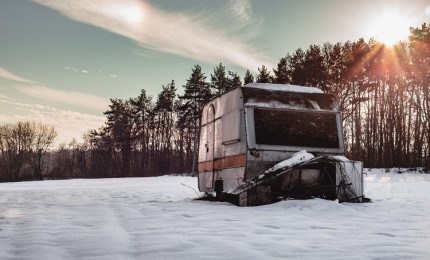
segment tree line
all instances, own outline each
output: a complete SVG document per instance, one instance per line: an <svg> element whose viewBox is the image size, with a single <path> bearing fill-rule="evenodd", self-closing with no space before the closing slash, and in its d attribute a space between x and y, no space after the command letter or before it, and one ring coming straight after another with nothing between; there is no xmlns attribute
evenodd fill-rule
<svg viewBox="0 0 430 260"><path fill-rule="evenodd" d="M37 179L41 180L43 177L43 169L44 171L46 162L45 157L57 134L54 128L46 125L32 122L21 122L14 124L0 125L0 182L11 181L17 181L29 179Z"/></svg>
<svg viewBox="0 0 430 260"><path fill-rule="evenodd" d="M253 82L287 84L317 87L336 96L343 114L343 124L347 158L364 161L365 167L430 167L429 145L430 141L430 26L425 24L417 28L411 28L409 40L389 47L372 39L367 42L363 39L334 44L312 45L306 50L300 48L280 59L276 67L270 70L262 64L255 77L248 69L242 79L236 72L228 71L222 63L216 66L208 79L198 64L191 69L191 74L183 86L183 94L177 94L177 87L174 80L167 83L155 99L142 90L137 97L126 99L111 99L109 108L105 113L106 123L98 129L92 130L85 135L85 144L73 142L48 153L46 147L38 148L21 141L13 145L7 140L15 140L20 130L12 130L26 124L37 128L35 123L22 123L2 126L0 134L1 155L0 162L3 181L19 181L21 176L31 176L35 179L42 178L43 156L48 157L44 176L52 178L153 176L171 173L193 172L196 167L196 153L198 146L200 112L203 105L214 96L225 92L232 88Z"/></svg>

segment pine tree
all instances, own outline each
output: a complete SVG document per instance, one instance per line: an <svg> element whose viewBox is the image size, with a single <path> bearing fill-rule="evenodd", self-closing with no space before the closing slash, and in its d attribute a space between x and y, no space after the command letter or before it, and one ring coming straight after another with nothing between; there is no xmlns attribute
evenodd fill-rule
<svg viewBox="0 0 430 260"><path fill-rule="evenodd" d="M415 127L413 139L413 158L412 160L415 165L421 165L423 164L430 165L430 153L428 152L430 140L430 25L424 23L421 27L415 28L411 28L409 37L410 45L411 64L413 64L412 70L409 74L409 78L414 80L409 84L414 86L415 97L413 101L415 104ZM427 148L425 148L424 143L427 143ZM423 163L425 159L426 157L426 163Z"/></svg>
<svg viewBox="0 0 430 260"><path fill-rule="evenodd" d="M210 87L215 90L215 94L217 95L221 94L225 92L229 89L229 81L226 75L225 68L222 64L221 62L217 67L214 68L214 74L211 74L211 80Z"/></svg>
<svg viewBox="0 0 430 260"><path fill-rule="evenodd" d="M250 71L248 70L247 70L244 77L244 83L245 85L250 83L254 83L254 77Z"/></svg>
<svg viewBox="0 0 430 260"><path fill-rule="evenodd" d="M271 81L270 73L265 66L266 65L262 65L261 69L259 68L258 67L259 75L258 73L256 82L261 83L270 83Z"/></svg>
<svg viewBox="0 0 430 260"><path fill-rule="evenodd" d="M206 76L202 73L200 65L195 65L193 69L190 77L187 81L185 85L183 86L185 90L183 95L179 97L184 102L181 107L178 108L179 112L179 116L177 124L179 128L186 129L190 133L189 138L192 138L189 143L193 143L193 158L191 159L193 163L192 172L195 173L195 167L196 153L198 150L198 142L200 122L201 110L206 102L209 101L212 95L209 85L206 81Z"/></svg>
<svg viewBox="0 0 430 260"><path fill-rule="evenodd" d="M287 58L285 57L283 58L281 58L277 65L277 69L273 69L274 75L274 83L281 84L286 84L290 82L291 80L291 75L290 77L291 72L288 67Z"/></svg>
<svg viewBox="0 0 430 260"><path fill-rule="evenodd" d="M186 112L183 116L179 118L179 125L183 124L187 122L191 122L194 126L195 122L199 123L200 117L200 113L203 106L212 96L212 94L209 85L206 81L206 77L202 71L200 65L195 65L193 69L190 77L184 86L184 95L178 97L184 101L184 103L181 108L181 110Z"/></svg>
<svg viewBox="0 0 430 260"><path fill-rule="evenodd" d="M228 90L233 88L242 86L242 83L240 77L237 73L230 71L228 73Z"/></svg>
<svg viewBox="0 0 430 260"><path fill-rule="evenodd" d="M304 62L304 58L305 54L301 48L300 48L296 50L296 52L291 56L287 57L288 61L288 62L291 66L292 69L291 74L291 84L298 85L305 85L306 80L305 79Z"/></svg>
<svg viewBox="0 0 430 260"><path fill-rule="evenodd" d="M134 123L137 130L135 149L140 152L135 160L135 166L138 176L145 176L147 172L151 171L150 167L150 163L152 158L150 158L151 152L150 154L151 147L149 146L153 143L151 140L153 128L154 114L154 107L151 96L147 96L146 91L142 88L140 95L135 98L131 98L130 101Z"/></svg>
<svg viewBox="0 0 430 260"><path fill-rule="evenodd" d="M121 176L124 177L130 176L130 169L131 157L132 143L136 134L134 121L131 108L129 100L125 101L121 99L111 99L111 103L109 106L109 110L103 113L107 116L106 128L105 128L108 135L112 138L112 142L116 150L120 152L121 158L120 157Z"/></svg>
<svg viewBox="0 0 430 260"><path fill-rule="evenodd" d="M327 90L327 80L328 76L327 70L324 63L324 59L320 47L316 45L311 45L305 54L304 59L303 67L304 73L303 72L304 80L304 85L318 87L324 90Z"/></svg>
<svg viewBox="0 0 430 260"><path fill-rule="evenodd" d="M173 114L176 94L176 89L175 84L173 79L170 83L165 86L162 86L162 90L158 97L155 107L156 133L156 139L157 165L156 172L159 174L165 174L170 172L171 165L173 154L173 150L174 116Z"/></svg>

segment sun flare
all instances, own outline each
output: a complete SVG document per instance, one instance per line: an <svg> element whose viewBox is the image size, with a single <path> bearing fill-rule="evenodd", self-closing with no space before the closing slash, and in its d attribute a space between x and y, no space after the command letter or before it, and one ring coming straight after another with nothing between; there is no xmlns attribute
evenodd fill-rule
<svg viewBox="0 0 430 260"><path fill-rule="evenodd" d="M411 26L410 20L400 14L392 12L393 13L385 13L379 16L378 17L371 26L372 26L373 35L377 41L383 42L386 46L390 47L394 45L400 41L407 40L409 33L409 26Z"/></svg>

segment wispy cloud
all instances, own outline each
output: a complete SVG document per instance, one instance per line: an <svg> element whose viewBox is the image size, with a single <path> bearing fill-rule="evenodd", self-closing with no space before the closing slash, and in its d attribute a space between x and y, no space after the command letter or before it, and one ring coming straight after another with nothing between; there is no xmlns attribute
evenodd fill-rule
<svg viewBox="0 0 430 260"><path fill-rule="evenodd" d="M163 11L141 0L118 1L112 0L89 1L85 0L33 0L36 2L59 11L71 19L96 26L134 40L143 47L151 49L183 56L209 63L225 62L255 71L263 64L269 67L273 67L273 60L247 43L249 35L226 33L230 30L214 27L214 23L207 22L214 19L210 13L198 14L192 14ZM248 1L241 0L227 6L234 10L234 14L242 19L251 19L251 7ZM236 25L229 25L236 28Z"/></svg>
<svg viewBox="0 0 430 260"><path fill-rule="evenodd" d="M230 6L230 8L234 15L235 15L241 19L242 21L246 23L251 21L252 17L252 7L250 2L248 1L250 0L231 0L229 4Z"/></svg>
<svg viewBox="0 0 430 260"><path fill-rule="evenodd" d="M20 77L5 69L0 67L0 78L4 78L5 79L14 81L22 83L34 83L33 81Z"/></svg>
<svg viewBox="0 0 430 260"><path fill-rule="evenodd" d="M27 83L25 84L18 84L21 86L17 86L17 90L23 94L32 97L53 102L71 105L78 107L92 109L98 111L105 111L108 107L109 103L108 99L93 95L85 93L61 90L47 87L43 86L39 83L26 79L14 74L3 68L0 68L0 78L4 78L10 80L20 83ZM65 67L65 69L72 70L76 70L82 73L88 73L88 71L84 69L79 69L71 67ZM0 92L0 98L5 99L11 99L6 96Z"/></svg>
<svg viewBox="0 0 430 260"><path fill-rule="evenodd" d="M68 91L55 89L35 85L31 86L22 86L17 89L24 94L39 99L46 100L58 103L67 104L80 107L85 108L93 109L99 111L103 111L107 109L109 104L109 100L96 96L84 93Z"/></svg>
<svg viewBox="0 0 430 260"><path fill-rule="evenodd" d="M0 114L0 123L13 123L21 121L35 121L54 126L58 134L56 142L57 144L70 142L74 138L82 142L82 135L90 129L97 129L103 124L105 119L104 117L60 109L38 104L22 103L9 101L0 99L0 105L6 105L11 113L7 114Z"/></svg>
<svg viewBox="0 0 430 260"><path fill-rule="evenodd" d="M9 97L1 93L0 94L0 99L9 99Z"/></svg>
<svg viewBox="0 0 430 260"><path fill-rule="evenodd" d="M65 70L69 70L75 72L83 73L88 74L89 72L88 70L84 69L77 68L73 67L65 66L64 68Z"/></svg>

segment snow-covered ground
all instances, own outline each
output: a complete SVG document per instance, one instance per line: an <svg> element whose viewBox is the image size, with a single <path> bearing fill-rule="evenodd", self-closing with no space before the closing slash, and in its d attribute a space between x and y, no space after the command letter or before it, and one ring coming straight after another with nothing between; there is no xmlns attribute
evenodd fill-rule
<svg viewBox="0 0 430 260"><path fill-rule="evenodd" d="M430 259L430 174L406 173L402 174L388 173L372 170L365 178L365 195L373 199L373 203L362 204L340 203L318 199L308 200L291 200L265 206L242 208L226 203L193 200L197 195L189 186L196 189L197 179L190 177L172 177L84 180L75 180L9 183L0 184L0 259L347 259Z"/></svg>

